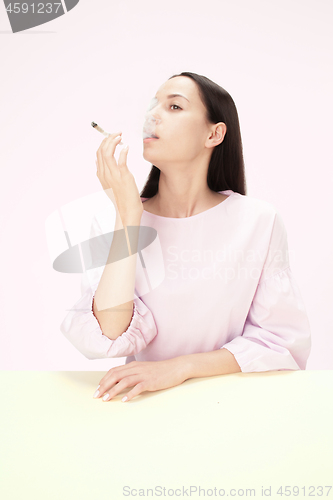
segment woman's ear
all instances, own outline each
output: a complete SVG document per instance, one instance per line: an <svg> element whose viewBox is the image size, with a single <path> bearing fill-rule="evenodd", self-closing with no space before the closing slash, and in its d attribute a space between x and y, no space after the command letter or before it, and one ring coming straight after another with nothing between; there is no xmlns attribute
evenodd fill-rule
<svg viewBox="0 0 333 500"><path fill-rule="evenodd" d="M211 130L211 132L209 137L207 146L210 147L214 147L219 145L224 139L227 129L226 124L222 122L218 122L220 123L215 124Z"/></svg>

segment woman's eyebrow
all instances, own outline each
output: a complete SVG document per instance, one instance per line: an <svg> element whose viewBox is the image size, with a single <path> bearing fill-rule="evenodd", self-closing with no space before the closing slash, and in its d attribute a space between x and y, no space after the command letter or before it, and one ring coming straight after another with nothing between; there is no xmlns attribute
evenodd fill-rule
<svg viewBox="0 0 333 500"><path fill-rule="evenodd" d="M173 98L179 96L185 98L189 103L189 101L184 95L175 93L176 94L171 94L167 96L168 100L169 98Z"/></svg>
<svg viewBox="0 0 333 500"><path fill-rule="evenodd" d="M173 98L179 96L185 98L189 103L189 101L184 95L176 93L172 94L171 94L166 97L168 99ZM156 95L155 98L157 99Z"/></svg>

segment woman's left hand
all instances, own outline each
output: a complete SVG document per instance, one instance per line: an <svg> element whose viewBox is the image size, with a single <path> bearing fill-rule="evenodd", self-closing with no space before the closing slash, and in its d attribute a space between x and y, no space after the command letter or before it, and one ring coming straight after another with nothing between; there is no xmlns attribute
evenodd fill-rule
<svg viewBox="0 0 333 500"><path fill-rule="evenodd" d="M187 378L185 371L185 365L184 360L182 356L162 361L142 362L134 361L121 366L111 368L105 376L100 380L99 394L93 397L100 398L104 393L108 393L103 398L104 401L108 401L128 387L134 387L126 395L128 401L139 394L145 391L155 391L173 387L179 385L184 382Z"/></svg>

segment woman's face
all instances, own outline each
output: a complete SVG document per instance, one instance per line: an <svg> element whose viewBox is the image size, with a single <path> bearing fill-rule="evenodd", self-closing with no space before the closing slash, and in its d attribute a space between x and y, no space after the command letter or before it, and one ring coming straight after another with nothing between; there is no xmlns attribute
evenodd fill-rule
<svg viewBox="0 0 333 500"><path fill-rule="evenodd" d="M200 98L196 83L189 77L179 76L166 81L160 88L152 101L152 108L149 113L156 119L154 133L158 138L143 143L144 150L143 155L144 159L159 167L170 162L184 163L184 167L201 155L211 154L212 148L207 149L205 145L206 141L211 134L210 124L206 121L206 109ZM183 96L171 96L174 94L180 94Z"/></svg>

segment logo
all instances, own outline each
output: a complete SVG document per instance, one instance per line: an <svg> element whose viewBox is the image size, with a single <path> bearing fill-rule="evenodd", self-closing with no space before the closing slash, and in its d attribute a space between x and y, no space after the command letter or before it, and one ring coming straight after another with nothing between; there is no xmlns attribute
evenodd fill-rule
<svg viewBox="0 0 333 500"><path fill-rule="evenodd" d="M159 286L165 280L165 269L162 249L156 229L148 226L129 226L125 229L115 229L116 208L107 195L108 189L84 197L71 202L50 214L45 221L46 238L51 261L54 270L61 273L75 273L84 274L91 288L95 286L106 266L120 267L118 272L122 272L124 261L135 258L136 264L136 290L138 298L145 295ZM120 290L117 297L106 297L107 304L105 308L125 303L133 299L128 293L126 285Z"/></svg>
<svg viewBox="0 0 333 500"><path fill-rule="evenodd" d="M6 10L13 33L19 32L43 24L47 23L63 15L75 7L79 2L79 0L63 0L47 2L30 1L28 2L21 1L17 2L11 2L7 0L4 0Z"/></svg>

